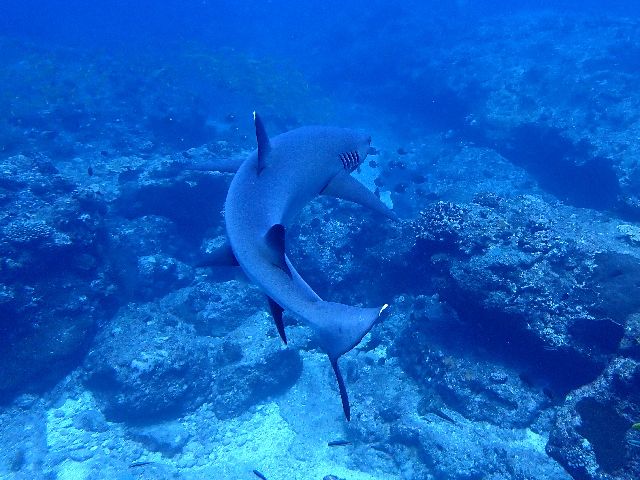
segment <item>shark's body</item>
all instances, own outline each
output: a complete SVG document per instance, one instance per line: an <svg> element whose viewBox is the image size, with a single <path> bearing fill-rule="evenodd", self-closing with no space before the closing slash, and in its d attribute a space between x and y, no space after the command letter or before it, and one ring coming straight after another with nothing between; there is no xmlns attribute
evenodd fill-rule
<svg viewBox="0 0 640 480"><path fill-rule="evenodd" d="M255 116L258 149L241 164L231 183L225 205L225 223L233 258L252 282L266 294L280 335L286 343L282 314L283 310L293 313L309 324L315 332L322 348L328 355L337 377L345 415L350 419L350 409L345 387L337 362L339 357L357 345L386 307L363 308L323 301L299 275L285 254L285 229L306 204L319 194L326 194L354 201L371 207L392 218L393 214L380 200L349 174L365 159L369 148L370 138L348 129L324 127L303 127L277 136L269 140L259 117Z"/></svg>

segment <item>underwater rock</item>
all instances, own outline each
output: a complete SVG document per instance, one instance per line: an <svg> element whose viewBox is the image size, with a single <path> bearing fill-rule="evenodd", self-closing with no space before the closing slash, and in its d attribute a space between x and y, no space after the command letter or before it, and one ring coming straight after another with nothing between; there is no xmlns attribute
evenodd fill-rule
<svg viewBox="0 0 640 480"><path fill-rule="evenodd" d="M415 233L416 243L415 247L416 253L427 256L431 252L438 251L457 250L460 234L465 225L466 207L449 202L437 202L428 206L425 210L421 211L418 218L412 224L415 229Z"/></svg>
<svg viewBox="0 0 640 480"><path fill-rule="evenodd" d="M85 364L85 383L95 394L107 419L132 424L150 424L177 417L198 407L205 402L210 402L218 418L227 418L239 415L253 405L281 392L294 384L302 369L300 355L292 350L281 350L277 339L258 343L251 340L256 333L255 316L244 321L242 325L221 338L198 336L193 326L183 320L183 316L196 315L189 307L190 289L184 289L154 303L131 305L122 309L107 328L96 338L96 346L87 357Z"/></svg>
<svg viewBox="0 0 640 480"><path fill-rule="evenodd" d="M442 245L432 241L425 246L418 243L412 252L416 260L431 266L433 284L442 299L456 309L467 328L460 334L485 350L505 352L518 363L548 379L560 393L592 381L605 366L623 336L625 316L635 308L636 297L618 298L621 292L635 287L635 257L614 253L624 248L619 241L607 236L610 227L606 222L598 223L584 210L578 212L568 207L551 209L541 198L522 196L499 202L497 207L466 203L464 216L453 224L455 235ZM421 229L439 236L440 224L424 221L432 217L420 216L417 221ZM560 359L568 365L565 373L549 367ZM606 271L620 271L625 275L609 275ZM421 234L417 239L428 238L427 234ZM424 266L423 274L428 275L430 271Z"/></svg>
<svg viewBox="0 0 640 480"><path fill-rule="evenodd" d="M627 317L624 335L620 343L620 347L621 353L634 359L640 361L640 313L636 313Z"/></svg>
<svg viewBox="0 0 640 480"><path fill-rule="evenodd" d="M412 373L419 379L429 378L443 391L441 396L470 418L523 426L533 423L542 410L573 389L594 380L609 362L624 334L625 317L636 308L637 296L621 294L636 287L636 254L622 255L616 252L629 250L625 240L618 237L607 220L587 210L563 206L539 194L514 195L509 186L516 181L520 190L525 189L527 174L513 166L501 177L504 159L483 149L467 149L457 157L464 163L455 165L455 179L486 182L458 194L468 202L439 201L425 206L415 219L388 227L379 224L374 232L357 219L367 213L343 204L326 213L331 206L306 208L299 225L292 229L291 254L304 260L306 277L326 290L320 294L344 300L357 282L383 272L376 287L367 286L370 297L387 299L389 295L439 293L441 300L459 312L455 323L439 326L440 332L431 331L418 346L413 338L397 356L410 372L430 361L406 360L413 347L424 357L439 343L452 357L450 382L441 364L434 362L433 370ZM493 373L476 364L493 365L508 380L503 383L490 381ZM450 170L432 173L434 182L444 182ZM342 215L349 214L352 227L347 228L341 220ZM415 333L415 324L408 330Z"/></svg>
<svg viewBox="0 0 640 480"><path fill-rule="evenodd" d="M134 219L149 216L163 217L170 221L180 233L181 237L177 243L186 241L192 243L200 242L206 231L221 223L218 210L224 202L224 197L228 187L228 175L200 173L197 182L182 176L176 177L174 172L163 169L158 162L153 168L147 168L134 178L121 185L118 195L113 204L116 215L129 219Z"/></svg>
<svg viewBox="0 0 640 480"><path fill-rule="evenodd" d="M53 228L48 225L42 220L18 219L6 225L2 231L3 237L8 241L20 247L26 247L48 243L57 243L55 240L55 232ZM68 239L65 243L69 243Z"/></svg>
<svg viewBox="0 0 640 480"><path fill-rule="evenodd" d="M631 245L636 246L640 246L640 227L635 225L625 224L621 224L616 227L621 237Z"/></svg>
<svg viewBox="0 0 640 480"><path fill-rule="evenodd" d="M190 290L187 302L190 310L197 313L193 316L186 317L185 320L193 325L199 335L218 337L222 338L240 326L248 318L265 309L267 304L256 287L237 280L231 280L214 283L207 281L196 282Z"/></svg>
<svg viewBox="0 0 640 480"><path fill-rule="evenodd" d="M367 410L349 429L356 450L362 443L393 458L402 478L482 478L492 471L492 478L503 480L518 478L537 478L569 480L569 476L558 464L547 456L544 449L546 437L527 428L518 429L500 425L500 415L505 411L499 411L492 422L470 420L442 403L430 402L437 397L437 374L428 379L424 378L415 383L406 381L405 373L399 372L396 361L399 352L407 349L407 345L402 342L397 352L395 347L388 353L389 361L382 365L373 364L368 366L368 380L357 384L357 393L375 399ZM502 383L505 379L501 372L496 373L487 382ZM394 326L404 325L410 330L411 324L405 319L394 319ZM378 388L384 381L385 389ZM405 362L399 356L397 362ZM414 360L407 358L408 364ZM366 358L375 353L369 352Z"/></svg>
<svg viewBox="0 0 640 480"><path fill-rule="evenodd" d="M44 402L34 396L26 395L17 398L17 406L0 409L0 443L3 447L0 453L0 476L11 478L42 478L42 465L50 448L46 426L41 420L46 413ZM22 397L30 397L28 400Z"/></svg>
<svg viewBox="0 0 640 480"><path fill-rule="evenodd" d="M530 426L548 405L549 401L542 389L524 382L516 371L501 365L487 355L483 358L476 358L448 353L450 350L438 347L442 342L435 320L424 318L416 319L406 327L394 342L393 352L398 355L398 361L405 371L414 378L423 389L424 395L418 406L418 411L424 415L431 413L446 418L442 412L445 407L461 414L468 419L488 422L507 428L524 428ZM456 322L456 318L449 318L448 322Z"/></svg>
<svg viewBox="0 0 640 480"><path fill-rule="evenodd" d="M244 412L253 405L266 400L270 397L282 393L296 382L302 371L302 361L299 353L291 349L271 351L263 358L246 359L232 366L220 369L216 372L211 399L213 410L218 418L225 419L237 416ZM274 343L277 339L274 339L267 343Z"/></svg>
<svg viewBox="0 0 640 480"><path fill-rule="evenodd" d="M84 410L73 417L73 426L76 428L91 432L103 433L108 431L109 427L102 413L97 410Z"/></svg>
<svg viewBox="0 0 640 480"><path fill-rule="evenodd" d="M621 193L620 182L612 161L593 154L594 147L585 138L575 142L565 136L560 129L541 124L529 124L525 123L515 127L506 134L507 138L501 141L495 138L488 140L499 153L527 171L537 180L539 186L567 204L575 206L603 210L613 210Z"/></svg>
<svg viewBox="0 0 640 480"><path fill-rule="evenodd" d="M143 299L148 299L160 296L188 285L193 280L193 269L189 266L169 256L160 254L142 256L138 258L137 278L136 287L137 294Z"/></svg>
<svg viewBox="0 0 640 480"><path fill-rule="evenodd" d="M180 422L175 421L162 424L130 428L129 433L133 439L141 443L150 450L161 453L164 457L173 457L182 452L183 448L189 441L191 437L188 431L184 428Z"/></svg>
<svg viewBox="0 0 640 480"><path fill-rule="evenodd" d="M209 377L207 373L214 369L215 364L210 355L210 347L205 340L196 337L192 329L182 323L176 315L158 306L148 304L123 308L110 324L96 339L96 346L87 357L85 365L86 384L94 392L102 407L105 416L111 421L123 421L134 424L147 424L178 416L184 412L201 404L209 391Z"/></svg>
<svg viewBox="0 0 640 480"><path fill-rule="evenodd" d="M121 296L120 303L130 300L145 301L162 296L174 290L185 286L193 279L194 269L179 257L184 243L180 238L175 224L165 217L152 215L132 219L110 218L108 223L109 233L109 241L104 260L111 268L111 276L115 279Z"/></svg>
<svg viewBox="0 0 640 480"><path fill-rule="evenodd" d="M621 480L640 477L640 462L637 454L640 443L640 434L631 427L640 417L640 364L636 361L626 358L615 358L599 378L592 383L576 390L569 396L557 412L546 449L549 455L557 460L575 478L588 480L617 479Z"/></svg>
<svg viewBox="0 0 640 480"><path fill-rule="evenodd" d="M16 155L3 160L3 175L12 180L0 186L5 195L0 218L0 305L0 353L4 359L0 374L0 402L10 400L11 396L22 391L41 391L60 379L80 363L94 334L97 323L112 313L111 301L113 292L109 287L108 267L98 260L105 246L104 208L96 208L97 199L93 204L84 200L82 189L61 175L46 156L38 154L33 156ZM104 289L95 288L101 283Z"/></svg>
<svg viewBox="0 0 640 480"><path fill-rule="evenodd" d="M629 132L637 132L638 95L627 95L637 83L637 63L630 60L637 51L637 46L629 44L638 24L617 17L601 23L591 21L588 17L570 20L563 15L534 14L523 21L522 16L501 22L489 22L465 32L465 37L449 42L452 48L425 48L424 54L429 56L431 68L440 73L433 82L454 86L453 93L464 107L452 127L452 139L482 145L497 150L515 164L521 166L537 179L540 187L570 205L621 211L636 218L640 215L640 203L636 202L640 189L637 161L639 149L636 142L629 142ZM396 73L406 80L425 69L415 65L416 58L406 57ZM413 46L417 40L408 28L405 35L397 40ZM561 82L564 86L561 95L555 87ZM626 204L620 206L620 197ZM540 63L541 54L546 60Z"/></svg>
<svg viewBox="0 0 640 480"><path fill-rule="evenodd" d="M594 261L593 281L596 285L597 299L594 308L601 316L609 318L621 325L623 325L627 316L640 310L640 284L640 259L637 255L612 251L595 254Z"/></svg>

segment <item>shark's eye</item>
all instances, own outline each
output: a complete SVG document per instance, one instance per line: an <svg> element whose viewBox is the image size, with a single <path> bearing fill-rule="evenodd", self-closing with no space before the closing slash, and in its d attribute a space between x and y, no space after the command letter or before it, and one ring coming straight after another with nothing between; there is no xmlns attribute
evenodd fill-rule
<svg viewBox="0 0 640 480"><path fill-rule="evenodd" d="M342 163L345 170L351 172L357 168L360 163L360 154L356 151L351 151L353 152L348 152L340 154L339 157Z"/></svg>

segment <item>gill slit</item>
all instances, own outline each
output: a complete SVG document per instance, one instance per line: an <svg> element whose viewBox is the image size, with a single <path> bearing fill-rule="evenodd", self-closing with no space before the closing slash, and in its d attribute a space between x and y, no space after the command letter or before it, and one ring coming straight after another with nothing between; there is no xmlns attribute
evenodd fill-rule
<svg viewBox="0 0 640 480"><path fill-rule="evenodd" d="M358 151L351 151L353 152L348 152L340 154L339 157L342 163L345 170L351 172L357 168L360 163L360 157Z"/></svg>

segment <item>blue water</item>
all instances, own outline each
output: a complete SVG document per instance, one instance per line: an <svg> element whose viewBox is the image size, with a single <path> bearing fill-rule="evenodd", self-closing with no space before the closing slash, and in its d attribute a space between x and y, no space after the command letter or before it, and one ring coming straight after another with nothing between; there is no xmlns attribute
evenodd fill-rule
<svg viewBox="0 0 640 480"><path fill-rule="evenodd" d="M0 478L21 479L423 479L640 479L640 93L640 3L632 1L410 1L236 2L4 0L0 8ZM319 331L306 319L284 309L287 344L283 346L262 288L251 284L226 250L225 197L236 167L257 148L252 112L257 111L270 138L306 125L341 126L371 135L371 151L352 176L372 193L373 209L320 194L285 226L284 249L292 264L324 301L388 309L362 341L338 360L351 404L351 422L345 419L338 386ZM399 222L383 214L390 207Z"/></svg>

